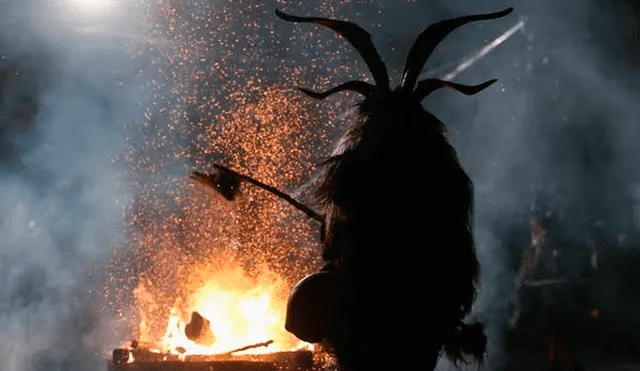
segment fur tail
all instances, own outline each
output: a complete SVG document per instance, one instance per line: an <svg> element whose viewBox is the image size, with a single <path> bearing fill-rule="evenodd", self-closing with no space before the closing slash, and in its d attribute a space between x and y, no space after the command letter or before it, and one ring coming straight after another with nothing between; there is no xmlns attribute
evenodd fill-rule
<svg viewBox="0 0 640 371"><path fill-rule="evenodd" d="M485 358L487 343L487 338L485 332L484 325L480 323L467 324L460 322L454 329L448 332L443 349L446 355L454 365L467 364L471 362L481 364Z"/></svg>

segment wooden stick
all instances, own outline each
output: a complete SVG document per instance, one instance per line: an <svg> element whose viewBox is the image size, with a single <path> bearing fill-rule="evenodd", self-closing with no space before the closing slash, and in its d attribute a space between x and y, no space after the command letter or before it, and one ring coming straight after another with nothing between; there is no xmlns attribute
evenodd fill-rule
<svg viewBox="0 0 640 371"><path fill-rule="evenodd" d="M237 172L218 164L213 164L214 167L232 174L241 180L250 183L282 199L304 213L310 218L322 223L324 221L324 217L320 214L309 207L301 203L289 195L272 186L266 184L246 175Z"/></svg>
<svg viewBox="0 0 640 371"><path fill-rule="evenodd" d="M270 345L275 341L271 340L264 342L250 345L235 349L231 351L224 353L225 354L231 354L243 351L260 347L266 347Z"/></svg>

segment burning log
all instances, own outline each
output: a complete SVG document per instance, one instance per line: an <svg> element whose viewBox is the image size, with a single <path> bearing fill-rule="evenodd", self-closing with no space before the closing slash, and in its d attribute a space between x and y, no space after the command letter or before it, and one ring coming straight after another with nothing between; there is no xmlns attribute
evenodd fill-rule
<svg viewBox="0 0 640 371"><path fill-rule="evenodd" d="M188 339L200 345L207 346L211 346L216 341L215 336L210 326L210 321L205 318L196 311L192 312L192 313L190 322L186 325L185 330L185 334Z"/></svg>
<svg viewBox="0 0 640 371"><path fill-rule="evenodd" d="M161 353L138 347L133 349L120 348L113 350L112 359L107 361L108 371L198 371L202 370L211 371L307 371L313 370L313 355L311 351L301 351L279 352L264 354L257 354L235 355L231 353L242 351L238 349L225 354L211 355L193 355L181 356L173 354ZM267 342L244 348L252 348L256 346L266 346Z"/></svg>
<svg viewBox="0 0 640 371"><path fill-rule="evenodd" d="M120 365L108 365L108 371L275 371L280 370L277 365L267 362L256 362L248 361L235 360L231 361L197 361L191 362L175 361L153 362L137 362Z"/></svg>
<svg viewBox="0 0 640 371"><path fill-rule="evenodd" d="M144 342L134 339L135 340L131 340L130 345L131 348L134 349L139 348L154 349L154 345L150 343Z"/></svg>
<svg viewBox="0 0 640 371"><path fill-rule="evenodd" d="M112 364L117 365L127 364L127 363L132 356L131 351L127 350L129 349L117 348L119 349L114 349L112 353Z"/></svg>
<svg viewBox="0 0 640 371"><path fill-rule="evenodd" d="M227 354L232 354L252 349L260 347L265 347L270 345L275 341L271 340L270 340L265 342L250 345L239 348L226 353Z"/></svg>

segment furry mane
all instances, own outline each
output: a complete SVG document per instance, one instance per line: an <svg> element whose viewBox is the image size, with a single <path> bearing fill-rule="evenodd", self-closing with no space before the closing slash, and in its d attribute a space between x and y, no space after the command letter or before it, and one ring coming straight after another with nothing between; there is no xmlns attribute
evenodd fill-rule
<svg viewBox="0 0 640 371"><path fill-rule="evenodd" d="M417 81L421 68L440 41L459 26L475 21L503 17L512 11L508 9L501 12L463 17L444 21L430 26L418 36L406 61L401 86L390 89L386 68L372 44L368 33L353 23L323 18L299 17L276 11L278 16L286 21L314 23L333 29L353 45L365 60L377 85L353 80L322 93L301 89L307 95L320 100L340 91L353 90L365 96L358 106L358 113L340 140L334 152L323 164L323 174L315 196L325 215L323 259L338 263L343 285L341 289L341 318L334 326L331 339L327 339L342 369L355 371L397 367L396 362L406 354L425 355L420 361L420 368L434 368L442 350L456 364L469 360L482 361L487 343L482 324L463 322L474 302L479 271L473 236L473 184L460 164L455 150L445 136L445 125L422 107L421 101L436 89L447 87L472 96L497 81L493 79L475 87L434 79ZM407 340L406 334L416 332L423 341Z"/></svg>

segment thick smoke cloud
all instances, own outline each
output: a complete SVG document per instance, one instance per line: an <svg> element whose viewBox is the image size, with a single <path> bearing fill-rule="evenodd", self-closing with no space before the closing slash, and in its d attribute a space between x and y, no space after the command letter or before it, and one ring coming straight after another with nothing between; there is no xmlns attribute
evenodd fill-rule
<svg viewBox="0 0 640 371"><path fill-rule="evenodd" d="M2 156L0 160L0 326L0 357L3 371L102 369L105 365L101 347L116 340L106 338L109 318L96 316L97 294L103 282L104 265L121 241L118 229L123 221L124 209L128 201L125 172L117 157L123 154L123 127L134 124L140 115L141 85L130 54L122 45L123 40L82 31L86 20L72 2L3 1L0 6L0 85L0 140L2 144ZM105 30L115 25L104 24Z"/></svg>
<svg viewBox="0 0 640 371"><path fill-rule="evenodd" d="M139 30L128 26L141 24L136 7L109 15L107 24L96 23L92 16L39 2L0 1L0 82L1 86L0 111L0 208L0 358L8 371L103 368L103 346L117 344L120 339L104 338L111 318L95 318L94 306L105 262L120 243L117 230L129 197L124 166L113 160L123 153L123 126L133 124L141 115L144 75L139 75L140 66L122 46L131 42L154 42L140 36ZM527 236L521 229L535 189L555 194L559 212L601 220L606 240L617 241L630 232L630 188L638 175L637 150L638 92L632 88L637 76L626 63L629 50L627 28L611 26L627 24L629 11L600 1L486 1L473 7L466 1L391 2L354 2L341 8L343 17L369 25L381 24L371 32L396 80L412 38L427 24L452 16L516 7L511 18L467 26L448 38L436 51L425 72L467 56L526 16L526 27L457 78L458 82L475 83L498 77L499 83L472 99L453 92L440 92L425 104L448 125L463 162L476 184L476 235L483 272L482 287L476 311L489 324L491 356L498 358L514 268L512 262L520 247L509 245L510 234ZM564 228L576 236L583 235L588 224L579 218L565 218ZM294 47L286 55L306 63ZM344 54L344 63L354 64L357 54ZM317 33L318 38L332 39L332 33ZM294 32L289 27L277 26L284 32Z"/></svg>
<svg viewBox="0 0 640 371"><path fill-rule="evenodd" d="M635 141L640 129L636 120L640 112L638 90L633 86L638 77L633 69L637 23L632 2L612 4L594 1L533 2L515 1L487 1L474 7L465 1L415 2L411 4L387 4L381 13L373 16L383 26L372 35L397 76L407 50L416 35L425 25L445 18L516 7L510 18L465 26L445 40L424 69L440 77L452 70L456 63L497 37L521 20L526 22L523 29L455 79L460 83L478 83L493 78L500 80L493 87L472 98L448 91L439 92L425 105L447 124L461 159L476 185L476 236L482 269L482 288L477 302L476 315L487 322L490 338L490 369L500 363L509 302L513 297L513 281L520 253L528 242L528 215L532 202L545 194L558 218L564 239L571 244L586 244L591 237L603 248L615 244L633 245L637 240L637 221L634 217L634 185L638 178L638 151ZM621 310L619 298L600 304L601 308L617 315L622 322L629 323L633 309ZM371 19L360 12L343 16L365 23ZM617 285L623 278L612 278L606 282ZM618 289L610 286L602 290L612 292Z"/></svg>
<svg viewBox="0 0 640 371"><path fill-rule="evenodd" d="M483 40L492 40L522 17L526 19L526 27L468 71L459 76L457 80L474 82L496 77L500 82L472 102L454 93L442 93L439 100L426 105L449 123L460 155L476 186L476 235L483 272L482 287L476 309L477 315L489 323L490 353L495 365L499 363L508 304L512 297L515 260L528 241L527 220L531 202L538 194L547 194L553 202L563 236L571 244L585 244L595 224L603 226L594 238L604 246L615 243L636 243L631 188L638 177L637 163L638 149L632 144L638 133L638 91L632 86L638 75L631 69L633 20L627 7L592 1L549 2L499 1L483 2L482 8L471 9L465 1L448 1L440 17L514 6L516 11L512 19L460 30L442 49L444 54L463 55L478 47ZM611 312L623 305L619 298L616 302L602 303ZM629 314L620 314L620 321L629 321Z"/></svg>

